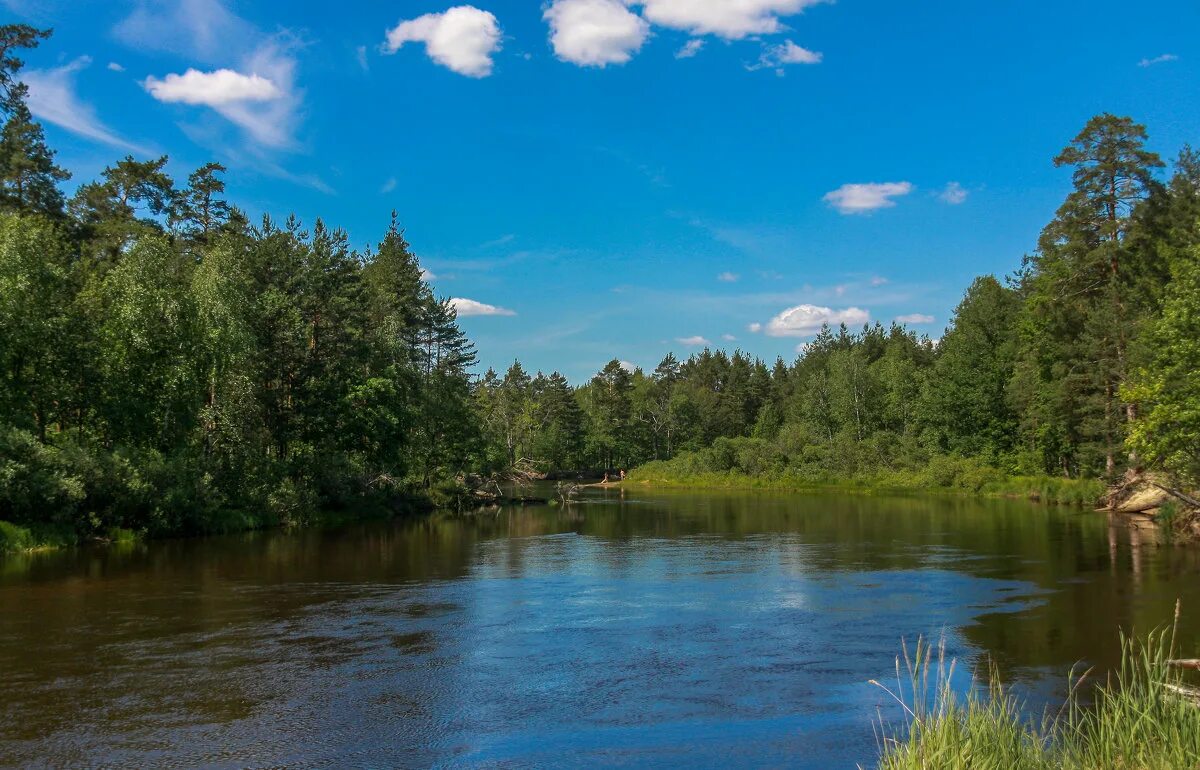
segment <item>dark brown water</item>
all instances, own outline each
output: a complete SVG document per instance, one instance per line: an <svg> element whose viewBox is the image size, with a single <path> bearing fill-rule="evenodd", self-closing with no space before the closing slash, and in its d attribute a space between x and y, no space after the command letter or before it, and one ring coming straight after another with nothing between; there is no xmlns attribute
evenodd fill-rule
<svg viewBox="0 0 1200 770"><path fill-rule="evenodd" d="M472 518L446 516L321 532L273 533L37 555L0 560L0 765L13 766L427 767L616 765L850 767L876 759L872 724L888 699L865 681L889 673L902 638L944 634L950 651L969 669L989 656L1036 698L1061 690L1067 668L1079 660L1106 665L1117 655L1117 627L1144 629L1170 621L1176 597L1184 599L1184 652L1194 651L1200 630L1200 552L1160 546L1099 514L1013 503L939 499L635 492L598 494L572 509L531 508Z"/></svg>

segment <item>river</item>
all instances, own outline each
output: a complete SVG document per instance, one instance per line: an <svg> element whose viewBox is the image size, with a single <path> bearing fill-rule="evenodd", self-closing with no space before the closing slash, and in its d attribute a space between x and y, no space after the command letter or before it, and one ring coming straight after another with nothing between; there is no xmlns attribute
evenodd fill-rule
<svg viewBox="0 0 1200 770"><path fill-rule="evenodd" d="M877 756L874 722L897 717L886 693L866 681L889 676L903 638L941 637L964 671L993 662L1037 704L1054 697L1073 662L1109 666L1118 654L1117 627L1145 630L1170 621L1177 597L1185 604L1181 637L1189 654L1200 637L1200 556L1194 549L1158 545L1103 514L1017 502L938 498L590 490L590 497L568 508L518 508L472 517L446 515L341 528L128 544L0 559L0 765L162 767L556 767L586 765L654 767L871 767Z"/></svg>

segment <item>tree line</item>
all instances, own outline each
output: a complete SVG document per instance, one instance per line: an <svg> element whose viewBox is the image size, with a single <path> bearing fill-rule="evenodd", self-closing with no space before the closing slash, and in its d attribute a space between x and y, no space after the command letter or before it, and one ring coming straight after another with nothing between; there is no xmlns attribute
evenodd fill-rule
<svg viewBox="0 0 1200 770"><path fill-rule="evenodd" d="M434 295L394 216L375 248L353 250L345 233L318 220L307 228L294 218L253 222L225 197L224 167L209 162L179 182L167 172L167 158L119 160L66 197L67 179L26 104L19 54L49 34L20 24L0 27L0 468L0 519L23 526L57 527L83 537L119 528L163 533L225 530L304 520L318 511L436 498L468 474L532 467L547 471L601 471L665 461L675 473L805 474L822 478L945 467L986 468L998 473L1113 479L1130 468L1159 468L1195 485L1200 475L1200 154L1184 147L1169 174L1134 120L1105 114L1095 117L1054 161L1072 170L1074 187L1018 271L1004 280L984 275L971 284L940 341L897 325L823 329L794 361L765 362L739 351L706 350L682 361L668 354L652 372L613 361L578 387L558 373L532 373L516 362L505 372L474 376L475 352L448 301Z"/></svg>
<svg viewBox="0 0 1200 770"><path fill-rule="evenodd" d="M434 296L394 217L377 247L362 253L349 247L346 234L318 220L309 228L295 220L251 222L224 198L223 166L208 163L179 184L166 172L167 158L118 161L66 199L59 185L67 179L26 106L17 50L37 44L46 34L24 26L0 29L0 94L6 119L0 139L0 487L0 518L21 525L56 525L89 535L117 528L167 532L205 531L300 520L320 510L424 493L476 464L478 437L470 373L476 357L448 302Z"/></svg>
<svg viewBox="0 0 1200 770"><path fill-rule="evenodd" d="M520 457L542 459L558 467L616 468L672 459L665 472L679 476L731 471L754 475L789 474L829 479L880 472L916 472L935 464L948 471L1113 480L1129 470L1158 469L1192 485L1200 483L1200 154L1185 146L1164 181L1164 162L1146 147L1146 129L1129 118L1103 114L1092 119L1053 162L1072 171L1073 188L1018 271L1002 280L982 275L968 288L943 336L936 342L896 324L822 330L794 361L763 362L742 352L704 351L681 362L670 354L651 372L628 369L616 359L575 392L575 403L568 405L561 377L529 376L518 362L502 377L490 370L476 389L491 461L510 464Z"/></svg>

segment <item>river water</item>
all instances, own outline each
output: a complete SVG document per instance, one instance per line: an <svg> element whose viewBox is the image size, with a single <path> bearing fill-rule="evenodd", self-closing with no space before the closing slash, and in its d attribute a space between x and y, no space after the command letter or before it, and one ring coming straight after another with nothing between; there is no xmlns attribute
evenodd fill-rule
<svg viewBox="0 0 1200 770"><path fill-rule="evenodd" d="M0 561L0 766L240 767L762 767L868 767L877 759L876 721L898 717L886 693L866 682L893 675L902 639L941 637L962 671L994 664L1036 704L1055 698L1072 663L1109 666L1118 654L1117 627L1139 630L1170 622L1177 597L1185 604L1181 636L1187 654L1200 638L1200 559L1196 550L1162 545L1103 514L1014 502L955 499L598 490L570 508L517 508L475 517L441 516L336 529L158 542L15 557Z"/></svg>

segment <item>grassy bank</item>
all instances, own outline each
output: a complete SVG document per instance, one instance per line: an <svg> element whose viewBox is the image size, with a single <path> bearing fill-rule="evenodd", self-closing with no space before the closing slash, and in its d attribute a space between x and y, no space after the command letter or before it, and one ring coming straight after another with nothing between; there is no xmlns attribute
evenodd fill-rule
<svg viewBox="0 0 1200 770"><path fill-rule="evenodd" d="M1081 679L1067 678L1067 701L1054 713L1035 720L1024 715L1019 701L999 683L973 690L963 698L949 685L954 664L945 660L943 651L919 642L915 656L897 659L896 682L878 685L903 706L906 722L897 728L881 723L881 770L945 768L1093 770L1106 769L1170 770L1200 766L1200 708L1179 690L1186 688L1181 673L1166 664L1174 655L1174 630L1168 629L1137 640L1123 638L1122 666L1092 691L1086 674Z"/></svg>
<svg viewBox="0 0 1200 770"><path fill-rule="evenodd" d="M1104 484L1098 480L1069 479L1044 476L1007 476L1000 471L972 460L953 458L938 458L923 468L903 471L882 471L841 475L806 469L774 469L756 473L733 469L723 471L697 470L678 460L653 462L633 470L629 475L629 481L657 486L705 489L756 489L790 491L836 491L856 493L886 493L890 492L956 494L1028 499L1053 504L1091 506L1097 502L1105 490Z"/></svg>

